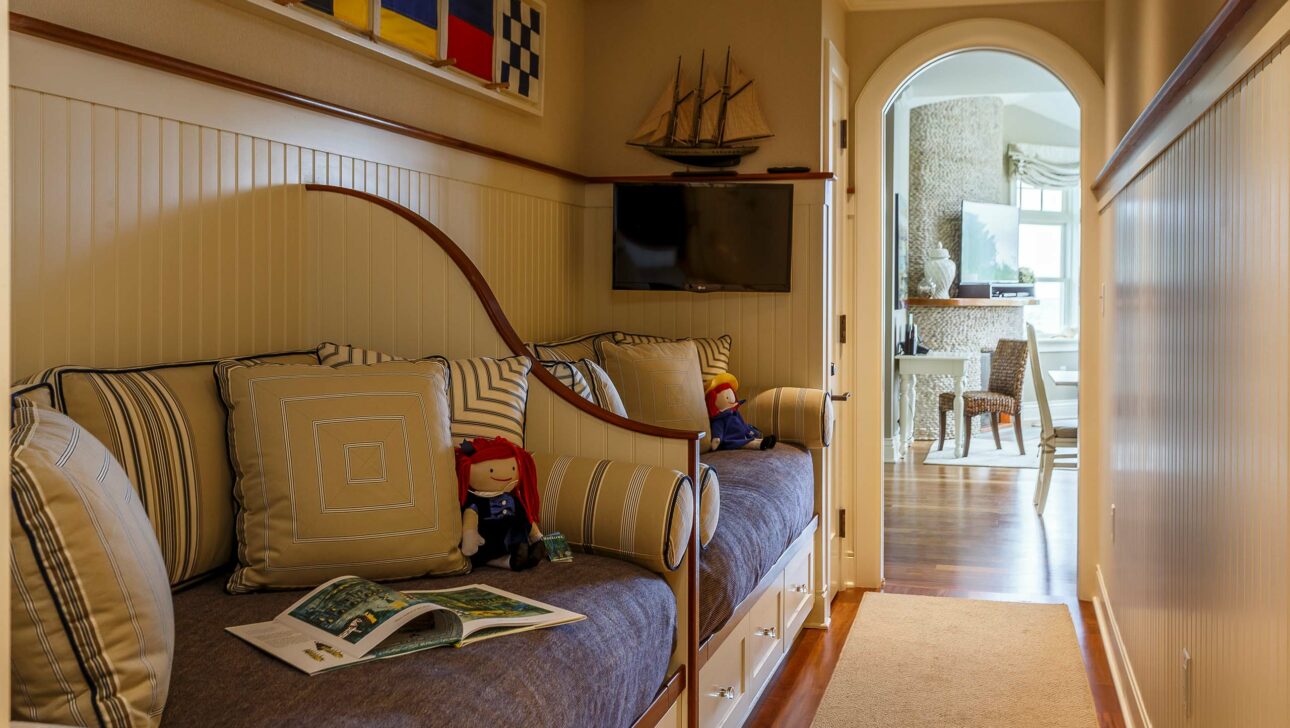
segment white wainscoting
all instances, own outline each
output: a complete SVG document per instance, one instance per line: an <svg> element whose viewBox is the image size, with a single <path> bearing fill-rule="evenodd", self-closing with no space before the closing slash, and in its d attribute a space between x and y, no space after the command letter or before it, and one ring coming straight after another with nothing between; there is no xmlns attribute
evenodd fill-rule
<svg viewBox="0 0 1290 728"><path fill-rule="evenodd" d="M445 230L476 261L520 335L537 340L577 329L581 280L577 266L583 241L580 184L25 36L13 35L12 105L14 205L13 376L20 377L47 366L70 363L100 366L120 366L272 350L298 344L295 294L289 286L291 266L300 264L298 244L275 245L297 222L283 216L291 184L315 182L359 189L402 203Z"/></svg>
<svg viewBox="0 0 1290 728"><path fill-rule="evenodd" d="M1290 18L1283 9L1278 21L1283 34L1271 52L1172 141L1104 207L1104 228L1110 231L1112 289L1107 303L1111 335L1107 445L1109 472L1101 566L1125 665L1121 676L1136 675L1135 686L1120 685L1144 724L1211 726L1284 725L1290 710L1290 498L1290 429L1290 332L1286 318L1290 302L1290 134L1290 56L1284 45ZM1183 673L1183 651L1191 655L1190 677Z"/></svg>

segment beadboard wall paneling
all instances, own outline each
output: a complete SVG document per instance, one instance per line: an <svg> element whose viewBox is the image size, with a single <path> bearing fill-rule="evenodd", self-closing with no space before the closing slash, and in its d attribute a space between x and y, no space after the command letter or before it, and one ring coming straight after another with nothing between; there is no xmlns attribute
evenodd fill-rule
<svg viewBox="0 0 1290 728"><path fill-rule="evenodd" d="M1101 566L1120 635L1151 725L1283 726L1290 709L1290 559L1287 475L1290 471L1286 423L1290 421L1290 331L1286 317L1290 303L1290 141L1285 126L1290 114L1290 57L1285 41L1174 141L1103 210L1113 234L1112 357L1110 377L1109 487L1105 507L1115 506L1115 520L1105 519ZM1185 710L1184 649L1192 659L1190 717Z"/></svg>
<svg viewBox="0 0 1290 728"><path fill-rule="evenodd" d="M791 293L696 293L612 290L613 186L596 184L588 187L582 289L584 299L581 331L617 330L665 336L696 337L730 335L734 338L730 370L740 379L741 397L774 386L827 387L828 356L824 325L831 295L826 240L830 214L829 181L794 182Z"/></svg>
<svg viewBox="0 0 1290 728"><path fill-rule="evenodd" d="M56 363L120 366L248 353L311 344L300 311L301 287L292 270L303 264L298 203L287 198L301 193L288 185L317 182L363 190L403 204L441 227L477 262L521 336L538 340L577 328L580 279L575 266L581 245L581 209L573 204L402 167L24 88L11 90L14 156L14 320L13 376L20 377Z"/></svg>

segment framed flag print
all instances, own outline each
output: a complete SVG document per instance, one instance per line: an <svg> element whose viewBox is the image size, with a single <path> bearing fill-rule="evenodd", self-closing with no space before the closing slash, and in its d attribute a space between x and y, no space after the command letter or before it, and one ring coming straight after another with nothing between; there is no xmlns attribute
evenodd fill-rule
<svg viewBox="0 0 1290 728"><path fill-rule="evenodd" d="M278 21L305 28L315 34L381 58L410 67L454 87L530 113L541 114L546 73L545 39L548 23L545 0L223 0L229 4L249 6Z"/></svg>

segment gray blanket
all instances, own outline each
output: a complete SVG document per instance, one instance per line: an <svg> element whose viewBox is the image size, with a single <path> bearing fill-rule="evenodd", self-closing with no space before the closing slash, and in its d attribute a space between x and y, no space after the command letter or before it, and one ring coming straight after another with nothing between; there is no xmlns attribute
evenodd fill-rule
<svg viewBox="0 0 1290 728"><path fill-rule="evenodd" d="M398 588L438 588L482 582L588 615L586 621L482 642L461 649L440 648L309 677L255 649L223 630L227 626L271 619L303 594L299 591L228 596L220 576L175 595L176 652L164 727L307 726L628 726L649 706L664 681L673 643L676 614L674 597L661 578L625 562L577 553L572 564L544 563L524 574L484 567L467 576L400 582Z"/></svg>
<svg viewBox="0 0 1290 728"><path fill-rule="evenodd" d="M731 616L735 607L750 593L814 516L814 478L810 454L796 446L781 444L769 451L740 450L711 452L703 455L702 460L716 470L720 483L720 517L715 537L701 555L700 619L702 639L706 638L722 627Z"/></svg>

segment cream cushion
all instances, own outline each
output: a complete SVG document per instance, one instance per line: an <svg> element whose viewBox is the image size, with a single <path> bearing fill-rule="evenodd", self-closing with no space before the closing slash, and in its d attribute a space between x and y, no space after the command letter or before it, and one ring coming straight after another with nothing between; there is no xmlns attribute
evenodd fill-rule
<svg viewBox="0 0 1290 728"><path fill-rule="evenodd" d="M702 377L705 383L719 375L728 372L733 341L730 335L708 338L694 338L676 339L650 335L615 332L611 335L614 344L634 344L679 341L693 341L696 346Z"/></svg>
<svg viewBox="0 0 1290 728"><path fill-rule="evenodd" d="M630 418L648 424L680 430L705 432L700 449L706 451L709 444L709 424L695 344L690 341L630 345L602 344L600 348L605 360L605 370L613 381Z"/></svg>
<svg viewBox="0 0 1290 728"><path fill-rule="evenodd" d="M582 359L574 364L587 382L592 394L592 401L602 408L623 417L628 417L627 412L622 400L612 380L600 365L590 359Z"/></svg>
<svg viewBox="0 0 1290 728"><path fill-rule="evenodd" d="M121 369L101 369L73 366L55 367L32 378L46 385L56 406L104 444L122 466L139 495L160 546L173 587L182 586L226 565L233 558L233 477L228 458L226 415L213 374L217 359ZM287 352L244 359L249 362L311 363L315 360L312 352Z"/></svg>
<svg viewBox="0 0 1290 728"><path fill-rule="evenodd" d="M128 478L106 447L65 415L27 402L16 402L12 414L11 457L11 717L47 723L136 727L158 725L167 698L174 646L174 623L167 571L148 519Z"/></svg>
<svg viewBox="0 0 1290 728"><path fill-rule="evenodd" d="M239 509L236 527L239 563L227 586L232 594L267 588L305 588L348 573L376 580L466 572L470 564L459 551L461 524L444 365L439 361L420 361L334 368L318 365L250 365L224 361L215 369L229 413L229 444L238 480L234 493Z"/></svg>

